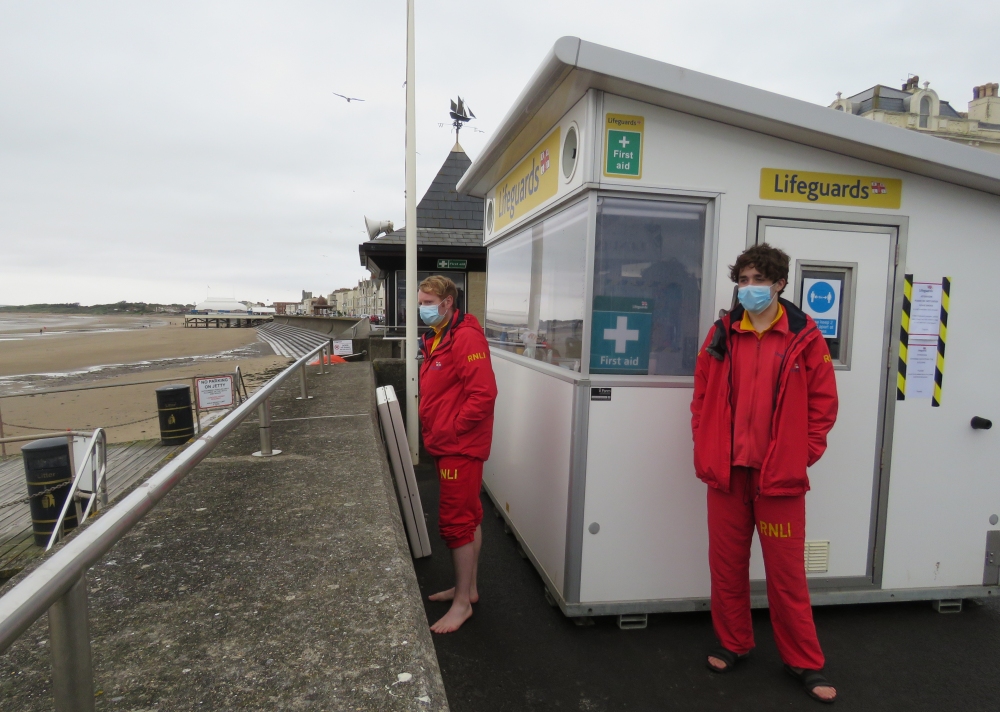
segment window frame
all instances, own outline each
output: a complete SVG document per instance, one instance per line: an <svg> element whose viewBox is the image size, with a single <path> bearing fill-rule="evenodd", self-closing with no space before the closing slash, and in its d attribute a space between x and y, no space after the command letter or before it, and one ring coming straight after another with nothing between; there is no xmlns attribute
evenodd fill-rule
<svg viewBox="0 0 1000 712"><path fill-rule="evenodd" d="M585 254L585 271L584 316L581 355L581 371L575 372L491 346L491 354L564 380L575 382L587 380L594 386L694 387L694 376L590 374L590 349L592 334L597 211L599 198L622 198L660 202L682 202L704 205L706 209L702 283L702 297L699 312L699 339L703 339L716 319L717 263L722 193L712 191L687 190L644 186L600 186L593 184L585 184L541 210L529 219L508 228L504 234L486 243L488 251L569 207L584 201L588 202ZM489 272L487 267L486 303L489 304Z"/></svg>
<svg viewBox="0 0 1000 712"><path fill-rule="evenodd" d="M791 301L801 308L802 304L802 287L806 272L824 272L843 276L841 299L840 338L840 352L838 357L833 359L834 370L850 371L853 342L854 317L856 305L856 287L858 267L858 262L848 262L800 259L795 262L795 274L792 289Z"/></svg>

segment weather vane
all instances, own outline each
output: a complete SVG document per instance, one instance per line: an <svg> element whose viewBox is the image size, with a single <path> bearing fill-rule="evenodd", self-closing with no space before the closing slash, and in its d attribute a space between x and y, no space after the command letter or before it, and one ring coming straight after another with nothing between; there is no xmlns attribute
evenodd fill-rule
<svg viewBox="0 0 1000 712"><path fill-rule="evenodd" d="M458 143L459 133L465 124L476 117L474 113L466 106L463 99L459 96L457 102L451 99L450 106L451 104L450 116L453 120L452 125L455 129L456 133L456 143Z"/></svg>

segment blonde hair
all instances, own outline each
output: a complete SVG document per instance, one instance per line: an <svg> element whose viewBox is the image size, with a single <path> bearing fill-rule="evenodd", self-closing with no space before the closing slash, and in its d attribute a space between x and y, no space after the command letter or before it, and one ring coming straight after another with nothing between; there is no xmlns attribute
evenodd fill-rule
<svg viewBox="0 0 1000 712"><path fill-rule="evenodd" d="M442 301L450 295L453 299L453 304L457 306L458 296L458 292L457 287L451 279L440 275L431 275L423 280L418 287L420 291L440 297Z"/></svg>

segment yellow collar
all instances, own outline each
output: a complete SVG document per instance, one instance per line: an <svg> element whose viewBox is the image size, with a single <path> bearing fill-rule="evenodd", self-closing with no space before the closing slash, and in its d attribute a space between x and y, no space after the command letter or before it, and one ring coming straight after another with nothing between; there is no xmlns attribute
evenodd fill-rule
<svg viewBox="0 0 1000 712"><path fill-rule="evenodd" d="M740 325L741 330L746 331L753 331L759 339L779 322L784 313L783 308L779 302L777 314L770 324L762 331L758 332L753 325L749 316L749 312L745 310Z"/></svg>

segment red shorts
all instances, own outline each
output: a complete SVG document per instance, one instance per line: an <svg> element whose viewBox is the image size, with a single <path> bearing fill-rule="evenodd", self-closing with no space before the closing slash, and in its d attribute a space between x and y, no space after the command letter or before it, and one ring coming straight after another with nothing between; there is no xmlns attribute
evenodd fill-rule
<svg viewBox="0 0 1000 712"><path fill-rule="evenodd" d="M474 540L475 532L484 517L480 497L483 467L483 460L459 456L445 456L436 459L440 485L439 512L439 525L441 537L449 548L454 549L470 543Z"/></svg>

